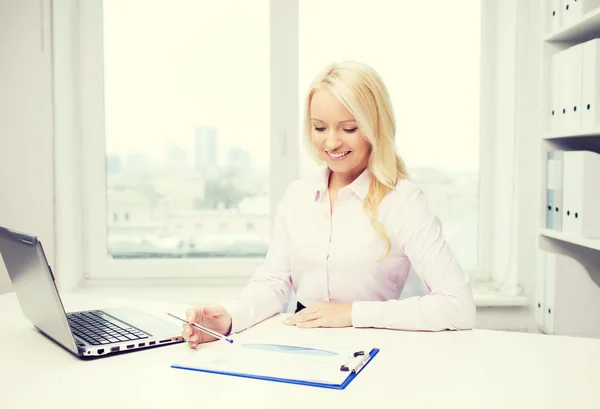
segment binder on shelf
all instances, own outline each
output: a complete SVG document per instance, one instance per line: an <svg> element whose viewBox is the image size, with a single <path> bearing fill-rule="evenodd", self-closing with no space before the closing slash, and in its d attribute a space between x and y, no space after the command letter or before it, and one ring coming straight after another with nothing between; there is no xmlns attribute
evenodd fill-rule
<svg viewBox="0 0 600 409"><path fill-rule="evenodd" d="M580 21L585 14L599 7L600 7L600 0L562 0L562 5L561 10L564 17L564 23L566 26L574 24Z"/></svg>
<svg viewBox="0 0 600 409"><path fill-rule="evenodd" d="M567 109L570 111L567 117L567 129L570 134L579 132L581 130L582 122L582 67L583 49L582 44L577 44L568 49L565 63L567 67L566 75L568 76L567 86L568 92L566 97L567 101Z"/></svg>
<svg viewBox="0 0 600 409"><path fill-rule="evenodd" d="M549 116L548 131L553 134L558 134L561 130L561 125L560 98L559 94L561 66L560 64L561 60L561 53L555 53L552 57L551 61L550 72L549 97Z"/></svg>
<svg viewBox="0 0 600 409"><path fill-rule="evenodd" d="M534 300L535 304L534 306L535 310L534 314L535 320L539 328L544 328L545 308L545 281L546 259L546 251L538 248L538 259L535 279L534 284Z"/></svg>
<svg viewBox="0 0 600 409"><path fill-rule="evenodd" d="M557 127L558 132L562 135L566 135L570 131L569 126L570 112L569 105L570 105L568 97L570 93L569 86L569 55L568 53L569 49L565 49L557 54L558 83L557 92L558 110Z"/></svg>
<svg viewBox="0 0 600 409"><path fill-rule="evenodd" d="M545 255L544 270L544 298L543 321L542 330L549 334L554 334L555 301L556 283L556 260L557 256L556 254L544 251Z"/></svg>
<svg viewBox="0 0 600 409"><path fill-rule="evenodd" d="M576 10L581 9L576 5L582 0L561 0L561 13L563 16L563 22L565 26L571 25L577 21L577 16L578 12Z"/></svg>
<svg viewBox="0 0 600 409"><path fill-rule="evenodd" d="M562 18L563 14L561 11L561 0L549 0L545 2L546 8L545 12L546 18L546 33L551 34L559 30L562 24Z"/></svg>
<svg viewBox="0 0 600 409"><path fill-rule="evenodd" d="M556 60L556 68L558 72L553 74L553 82L558 81L557 93L555 96L559 110L557 123L558 133L564 136L580 132L582 123L581 107L582 101L582 65L583 47L579 44L557 53Z"/></svg>
<svg viewBox="0 0 600 409"><path fill-rule="evenodd" d="M547 155L547 178L546 201L546 228L561 231L562 229L562 220L563 188L563 163L564 151L550 151Z"/></svg>
<svg viewBox="0 0 600 409"><path fill-rule="evenodd" d="M579 237L588 238L600 238L600 185L599 181L600 169L600 154L589 151L568 151L563 154L563 203L562 228L563 232Z"/></svg>
<svg viewBox="0 0 600 409"><path fill-rule="evenodd" d="M582 44L582 126L583 130L594 130L600 128L600 95L600 39L595 39Z"/></svg>

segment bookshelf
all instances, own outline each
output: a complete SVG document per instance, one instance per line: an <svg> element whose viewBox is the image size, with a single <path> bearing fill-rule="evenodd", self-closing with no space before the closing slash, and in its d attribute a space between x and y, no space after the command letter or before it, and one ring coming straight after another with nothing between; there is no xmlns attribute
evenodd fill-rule
<svg viewBox="0 0 600 409"><path fill-rule="evenodd" d="M583 90L584 68L583 58L576 64L576 58L566 57L568 50L577 55L574 51L588 41L600 38L600 0L587 0L586 6L589 11L575 19L566 16L567 5L573 6L574 0L542 1L544 31L541 36L542 82L541 100L542 124L539 140L541 173L539 183L538 264L535 278L534 305L536 319L539 329L546 333L564 335L600 337L600 237L588 237L573 230L571 225L565 228L564 189L567 183L564 178L564 156L559 160L560 178L556 178L556 169L548 165L548 152L590 151L600 154L600 124L595 123L591 126L581 120L571 120L560 123L557 130L557 122L566 117L558 107L575 105L560 100L563 92L573 102L578 94L571 94L571 89L577 89L577 83ZM546 214L550 201L555 201L560 209L560 221ZM582 177L573 179L571 170L569 174L570 181L590 178L589 167L582 166ZM572 79L579 69L577 64L581 66L580 80ZM557 66L561 67L558 83L554 70ZM560 180L560 188L553 191L556 180ZM568 23L553 23L551 19L559 19ZM566 77L572 82L565 84L559 81ZM581 112L583 97L579 97L578 104ZM581 6L586 0L580 0L574 7ZM596 181L600 184L600 171ZM552 192L547 196L549 185ZM559 114L558 119L550 113ZM600 78L595 86L600 87ZM557 190L561 196L556 196Z"/></svg>
<svg viewBox="0 0 600 409"><path fill-rule="evenodd" d="M596 128L589 130L581 130L566 134L561 132L547 132L543 135L543 139L548 140L558 140L568 138L581 138L600 139L600 127L596 129Z"/></svg>
<svg viewBox="0 0 600 409"><path fill-rule="evenodd" d="M539 232L542 236L558 240L562 242L569 243L579 246L594 250L600 251L600 239L590 239L584 238L554 230L549 229L545 228L541 228Z"/></svg>
<svg viewBox="0 0 600 409"><path fill-rule="evenodd" d="M559 29L555 32L546 35L545 40L547 42L573 42L580 43L591 39L600 37L600 8L597 8L585 14L580 20L567 25Z"/></svg>

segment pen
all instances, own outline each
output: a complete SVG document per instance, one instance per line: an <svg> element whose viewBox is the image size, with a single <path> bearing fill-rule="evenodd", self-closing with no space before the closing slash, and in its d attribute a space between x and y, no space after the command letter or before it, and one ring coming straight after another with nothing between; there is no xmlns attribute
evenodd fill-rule
<svg viewBox="0 0 600 409"><path fill-rule="evenodd" d="M179 317L167 312L166 314L174 318L190 325L197 329L206 333L216 338L227 341L231 344L233 344L233 340L217 332L199 325L195 323L189 324L189 322Z"/></svg>

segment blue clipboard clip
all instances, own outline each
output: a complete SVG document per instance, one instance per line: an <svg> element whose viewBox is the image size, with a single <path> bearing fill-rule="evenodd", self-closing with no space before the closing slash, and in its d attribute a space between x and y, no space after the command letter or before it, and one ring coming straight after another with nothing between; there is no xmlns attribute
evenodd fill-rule
<svg viewBox="0 0 600 409"><path fill-rule="evenodd" d="M340 370L345 372L358 373L366 363L370 360L371 356L363 351L358 351L351 355L345 363L341 365Z"/></svg>

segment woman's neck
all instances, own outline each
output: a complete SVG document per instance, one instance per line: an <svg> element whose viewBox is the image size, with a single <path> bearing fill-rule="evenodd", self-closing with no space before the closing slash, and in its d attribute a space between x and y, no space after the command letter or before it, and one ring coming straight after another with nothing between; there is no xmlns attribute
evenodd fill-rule
<svg viewBox="0 0 600 409"><path fill-rule="evenodd" d="M352 183L361 174L365 171L366 167L364 168L354 169L350 171L346 172L331 172L329 179L329 188L335 189L339 189Z"/></svg>

